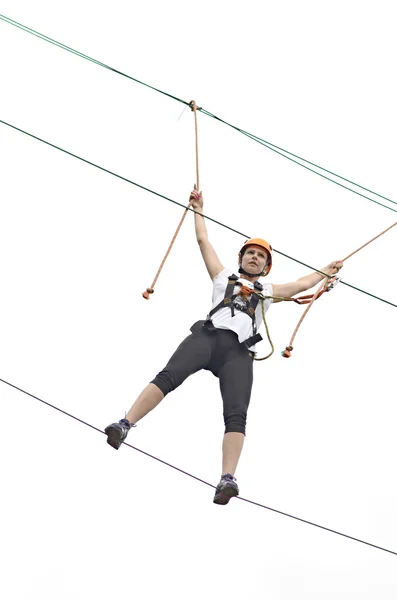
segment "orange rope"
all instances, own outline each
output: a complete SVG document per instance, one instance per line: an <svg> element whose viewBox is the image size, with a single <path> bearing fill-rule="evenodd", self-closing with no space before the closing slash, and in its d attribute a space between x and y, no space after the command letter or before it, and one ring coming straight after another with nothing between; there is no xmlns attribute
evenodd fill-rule
<svg viewBox="0 0 397 600"><path fill-rule="evenodd" d="M379 234L370 240L354 251L344 258L342 262L346 261L349 258L368 245L388 231L397 225L397 221L390 226Z"/></svg>
<svg viewBox="0 0 397 600"><path fill-rule="evenodd" d="M251 295L256 291L252 288L247 287L249 286L242 285L241 287L238 295L244 296L248 298Z"/></svg>
<svg viewBox="0 0 397 600"><path fill-rule="evenodd" d="M175 241L177 236L186 217L188 210L193 202L193 198L187 206L175 232L170 244L157 272L151 286L147 288L145 292L141 293L143 297L148 300L150 299L150 294L154 294L154 287L162 270L162 269ZM199 173L198 150L198 137L197 114L197 107L195 101L191 101L190 104L192 110L194 114L195 130L195 142L196 164L196 182L195 187L199 192Z"/></svg>
<svg viewBox="0 0 397 600"><path fill-rule="evenodd" d="M320 285L312 297L307 307L299 320L297 325L294 331L289 344L281 354L286 358L289 358L293 349L293 343L297 333L304 319L314 302L325 290L330 277L332 277L334 273L330 272L327 276L327 280L324 284L324 277L320 284ZM397 225L397 222L396 222L390 226L379 234L349 254L341 261L342 263L365 247L378 238ZM333 269L336 273L339 269Z"/></svg>
<svg viewBox="0 0 397 600"><path fill-rule="evenodd" d="M191 109L192 110L194 114L195 132L195 142L196 164L196 187L198 193L200 191L199 180L199 173L198 152L198 134L197 113L197 107L196 103L193 99L190 103Z"/></svg>
<svg viewBox="0 0 397 600"><path fill-rule="evenodd" d="M304 312L299 320L297 325L294 331L289 344L282 353L282 356L289 358L293 349L293 343L297 333L306 315L310 309L314 302L318 297L325 286L322 280L317 290L313 295L309 303Z"/></svg>

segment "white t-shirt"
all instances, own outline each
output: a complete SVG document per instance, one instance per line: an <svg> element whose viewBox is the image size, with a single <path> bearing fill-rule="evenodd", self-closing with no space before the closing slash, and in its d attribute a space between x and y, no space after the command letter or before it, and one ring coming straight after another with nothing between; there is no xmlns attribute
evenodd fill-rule
<svg viewBox="0 0 397 600"><path fill-rule="evenodd" d="M219 309L211 318L212 323L216 328L233 330L237 335L241 343L253 335L252 324L252 320L250 316L237 309L235 309L233 318L230 307L226 306ZM226 268L213 279L212 311L224 298L229 277L234 272ZM258 331L263 321L262 312L261 301L259 301L255 311L256 324ZM262 295L273 296L273 286L269 282L263 285ZM241 277L237 280L243 285L253 289L255 284ZM267 311L273 300L271 298L264 300L264 310ZM234 294L238 294L242 286L236 285L234 289ZM249 349L255 353L255 344Z"/></svg>

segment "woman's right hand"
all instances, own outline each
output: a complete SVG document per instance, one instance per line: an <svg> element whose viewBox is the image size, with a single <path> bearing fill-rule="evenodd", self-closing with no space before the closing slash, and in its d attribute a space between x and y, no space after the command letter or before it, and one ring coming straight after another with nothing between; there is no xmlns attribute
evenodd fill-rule
<svg viewBox="0 0 397 600"><path fill-rule="evenodd" d="M202 211L203 205L203 201L202 192L198 192L196 188L197 187L195 187L190 194L189 202L191 202L191 205L194 210L197 210Z"/></svg>

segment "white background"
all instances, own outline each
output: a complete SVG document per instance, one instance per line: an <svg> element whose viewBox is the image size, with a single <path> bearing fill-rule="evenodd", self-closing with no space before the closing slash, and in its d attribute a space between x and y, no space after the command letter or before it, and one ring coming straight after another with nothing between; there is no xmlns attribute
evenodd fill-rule
<svg viewBox="0 0 397 600"><path fill-rule="evenodd" d="M8 600L133 598L311 600L396 599L396 557L235 499L224 508L212 504L213 489L124 446L116 453L99 433L1 383L1 595ZM150 284L182 214L182 209L2 125L0 129L0 250L1 298L0 377L102 429L123 416L138 393L164 365L193 322L207 314L211 301L211 284L195 242L192 213L188 216L149 303L140 294ZM6 1L0 2L1 13L154 86L203 107L230 122L390 198L397 198L395 172L395 25L392 2L164 2ZM395 347L397 330L395 308L341 285L314 305L297 336L291 360L280 357L303 310L294 304L272 306L267 316L276 351L271 360L257 364L245 446L237 474L242 496L396 551L397 531ZM195 177L193 113L179 103L36 38L0 21L1 82L0 118L186 205ZM210 118L199 114L200 176L207 214L248 235L264 237L278 250L318 268L343 257L394 222L396 215L303 169ZM129 435L129 442L215 485L220 477L220 449L223 430L221 399L215 377L202 371L173 393ZM393 230L347 261L340 275L350 283L396 303L395 265L397 230ZM209 236L224 264L236 269L236 255L245 238L208 222ZM275 253L270 282L282 283L305 275L309 270Z"/></svg>

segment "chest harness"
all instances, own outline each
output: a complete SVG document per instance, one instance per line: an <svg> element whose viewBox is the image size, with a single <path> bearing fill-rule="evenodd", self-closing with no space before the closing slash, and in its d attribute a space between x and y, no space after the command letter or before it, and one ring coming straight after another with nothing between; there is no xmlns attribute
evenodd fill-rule
<svg viewBox="0 0 397 600"><path fill-rule="evenodd" d="M239 277L234 274L229 276L224 297L220 303L211 310L207 317L206 325L210 323L211 317L219 310L225 307L230 308L232 317L234 317L236 309L250 317L252 321L252 335L242 343L248 348L262 340L262 336L257 331L257 326L255 312L257 306L260 299L260 294L264 288L257 280L254 284L254 289L245 287L242 283L238 281ZM233 293L236 285L242 287L238 293ZM249 294L251 299L246 299Z"/></svg>

